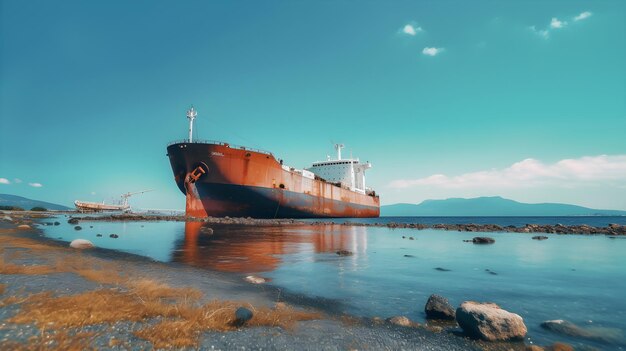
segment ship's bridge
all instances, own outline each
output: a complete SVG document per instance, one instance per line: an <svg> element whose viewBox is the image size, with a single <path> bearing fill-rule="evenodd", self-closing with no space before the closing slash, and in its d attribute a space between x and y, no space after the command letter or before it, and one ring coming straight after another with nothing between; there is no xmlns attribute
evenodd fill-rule
<svg viewBox="0 0 626 351"><path fill-rule="evenodd" d="M339 183L343 186L360 193L367 193L365 177L365 171L371 167L370 162L361 163L358 158L341 159L341 150L344 146L340 144L335 145L338 154L336 160L331 160L330 157L325 161L314 162L307 170L313 173L317 176L329 182L335 183Z"/></svg>

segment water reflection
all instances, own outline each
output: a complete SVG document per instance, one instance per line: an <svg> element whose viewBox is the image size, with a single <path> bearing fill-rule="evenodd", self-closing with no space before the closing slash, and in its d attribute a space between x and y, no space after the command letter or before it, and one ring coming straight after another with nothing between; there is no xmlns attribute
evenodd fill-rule
<svg viewBox="0 0 626 351"><path fill-rule="evenodd" d="M194 266L229 272L260 272L276 270L282 262L281 255L298 253L302 259L315 260L315 254L322 253L331 253L340 250L347 250L353 252L355 256L366 253L367 247L366 227L350 227L337 225L317 226L302 225L292 226L266 227L234 226L230 225L212 226L214 232L210 235L203 228L203 223L195 222L186 222L184 230L184 241L180 249L174 250L172 261L179 262Z"/></svg>

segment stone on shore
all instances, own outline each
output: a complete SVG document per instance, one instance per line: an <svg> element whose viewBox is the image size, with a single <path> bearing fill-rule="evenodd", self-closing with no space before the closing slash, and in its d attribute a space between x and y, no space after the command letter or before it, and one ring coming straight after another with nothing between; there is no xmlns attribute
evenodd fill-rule
<svg viewBox="0 0 626 351"><path fill-rule="evenodd" d="M385 320L389 323L396 325L405 327L409 327L414 326L414 323L408 318L404 316L395 316L387 319Z"/></svg>
<svg viewBox="0 0 626 351"><path fill-rule="evenodd" d="M9 216L3 216L2 219L4 221L12 222L13 221L11 217Z"/></svg>
<svg viewBox="0 0 626 351"><path fill-rule="evenodd" d="M245 277L244 280L250 283L257 284L261 284L265 283L269 281L270 280L262 277L251 275Z"/></svg>
<svg viewBox="0 0 626 351"><path fill-rule="evenodd" d="M70 224L77 224L79 223L79 219L75 218L71 218L67 221L69 225Z"/></svg>
<svg viewBox="0 0 626 351"><path fill-rule="evenodd" d="M203 234L212 235L214 232L215 231L211 228L207 227L203 227L202 226L201 231Z"/></svg>
<svg viewBox="0 0 626 351"><path fill-rule="evenodd" d="M28 225L24 224L20 225L18 225L17 228L20 229L27 230L25 229L30 229L32 228Z"/></svg>
<svg viewBox="0 0 626 351"><path fill-rule="evenodd" d="M82 230L82 227L80 226L75 226L74 229L77 230Z"/></svg>
<svg viewBox="0 0 626 351"><path fill-rule="evenodd" d="M236 326L242 326L247 322L253 317L253 312L247 308L243 307L239 307L235 312L235 320L233 324Z"/></svg>
<svg viewBox="0 0 626 351"><path fill-rule="evenodd" d="M472 337L490 341L518 340L523 338L527 334L527 329L521 316L507 311L501 308L496 303L482 303L471 301L467 301L462 303L456 311L456 321L466 334Z"/></svg>
<svg viewBox="0 0 626 351"><path fill-rule="evenodd" d="M474 237L471 241L475 244L488 244L495 243L495 239L488 237Z"/></svg>
<svg viewBox="0 0 626 351"><path fill-rule="evenodd" d="M455 310L446 298L436 294L432 294L429 298L425 306L425 311L427 319L455 320Z"/></svg>
<svg viewBox="0 0 626 351"><path fill-rule="evenodd" d="M120 236L116 234L110 234L109 237L112 238L117 238Z"/></svg>
<svg viewBox="0 0 626 351"><path fill-rule="evenodd" d="M95 247L95 245L91 242L89 240L83 239L76 239L72 241L69 246L72 248L79 249L87 249Z"/></svg>

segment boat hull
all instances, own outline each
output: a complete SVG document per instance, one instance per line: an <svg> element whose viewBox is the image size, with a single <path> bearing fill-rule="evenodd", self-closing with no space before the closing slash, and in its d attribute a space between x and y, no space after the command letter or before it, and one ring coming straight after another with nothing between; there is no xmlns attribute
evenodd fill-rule
<svg viewBox="0 0 626 351"><path fill-rule="evenodd" d="M175 180L182 193L186 195L186 211L188 216L201 217L213 216L220 217L290 218L343 217L379 217L379 197L358 193L321 180L308 178L294 170L285 169L271 154L255 151L245 148L236 148L226 144L200 143L178 143L170 145L167 149Z"/></svg>

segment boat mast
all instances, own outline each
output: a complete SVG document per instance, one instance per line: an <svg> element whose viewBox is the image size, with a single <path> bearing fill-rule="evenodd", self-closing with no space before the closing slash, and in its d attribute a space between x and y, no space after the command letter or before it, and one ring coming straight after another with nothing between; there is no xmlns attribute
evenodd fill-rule
<svg viewBox="0 0 626 351"><path fill-rule="evenodd" d="M193 123L193 122L197 115L197 111L195 110L193 106L190 106L192 107L188 110L186 115L189 120L189 143L193 142L192 141Z"/></svg>

